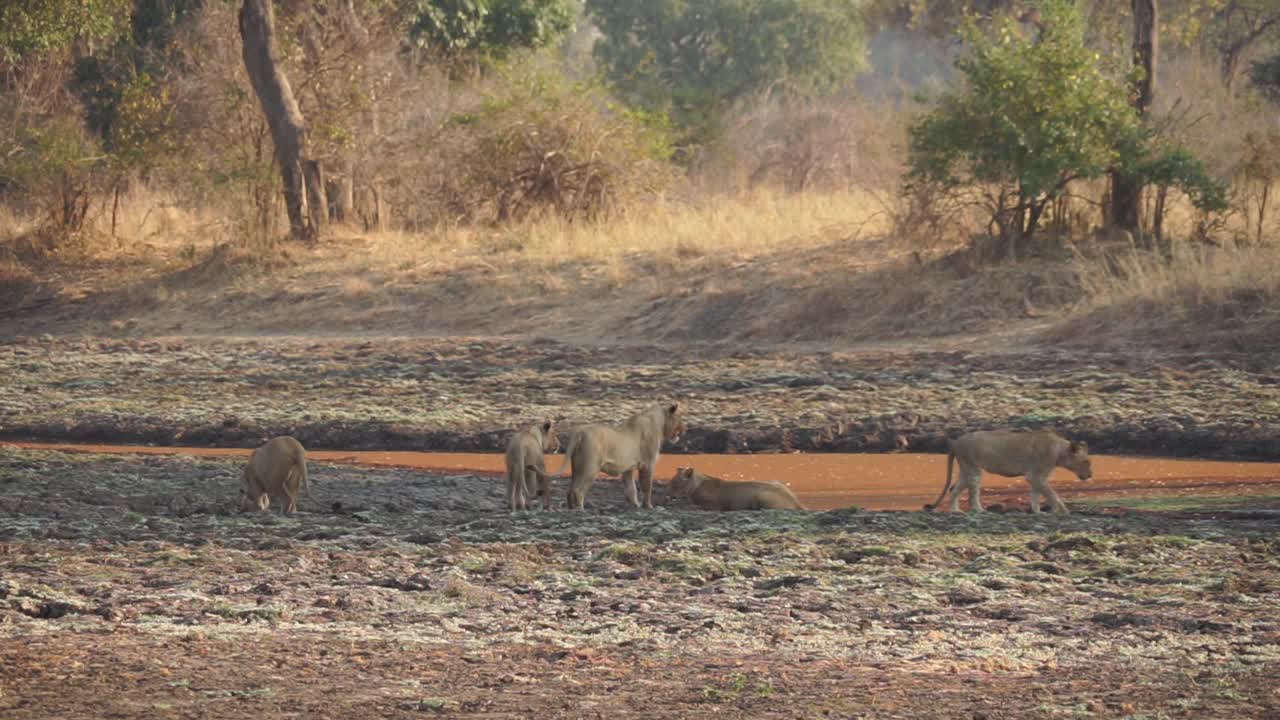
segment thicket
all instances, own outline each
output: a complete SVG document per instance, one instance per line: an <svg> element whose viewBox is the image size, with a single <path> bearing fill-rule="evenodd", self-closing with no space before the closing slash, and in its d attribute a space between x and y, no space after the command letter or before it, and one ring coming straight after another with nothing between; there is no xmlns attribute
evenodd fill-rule
<svg viewBox="0 0 1280 720"><path fill-rule="evenodd" d="M1280 134L1274 122L1280 85L1280 6L1260 0L1161 2L1161 57L1154 107L1140 117L1132 111L1132 18L1128 4L941 0L701 0L651 4L604 0L320 0L274 3L279 66L291 85L306 126L307 158L323 169L321 194L330 220L368 230L514 222L546 212L589 223L669 197L769 185L791 193L857 187L883 192L903 234L945 243L993 237L1005 249L1061 238L1082 239L1090 226L1107 225L1106 200L1116 173L1137 177L1143 184L1141 237L1258 243L1274 235L1272 187L1280 170ZM12 258L29 259L80 249L94 233L122 241L131 231L121 206L146 191L150 201L202 214L201 234L236 242L268 242L285 232L279 158L244 66L236 3L189 0L36 0L0 8L0 197L8 211L3 247ZM873 39L884 29L944 48L958 32L957 81L927 98L876 62Z"/></svg>

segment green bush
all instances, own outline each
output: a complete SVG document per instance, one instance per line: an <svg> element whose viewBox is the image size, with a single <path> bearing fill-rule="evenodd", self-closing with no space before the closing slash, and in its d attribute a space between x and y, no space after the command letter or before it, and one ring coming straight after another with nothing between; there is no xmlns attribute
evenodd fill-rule
<svg viewBox="0 0 1280 720"><path fill-rule="evenodd" d="M1046 208L1075 180L1100 177L1119 160L1118 140L1136 134L1137 117L1128 104L1124 82L1098 68L1099 56L1084 46L1082 19L1070 0L1048 0L1041 5L1044 28L1038 39L1025 34L1011 18L984 32L970 19L961 31L970 48L957 62L967 86L942 98L940 105L910 127L908 191L970 195L990 213L991 223L1009 250L1032 239Z"/></svg>
<svg viewBox="0 0 1280 720"><path fill-rule="evenodd" d="M41 125L29 125L19 128L10 150L0 162L0 175L9 191L19 196L44 218L46 230L61 238L81 231L88 213L101 169L106 158L77 117L54 118Z"/></svg>
<svg viewBox="0 0 1280 720"><path fill-rule="evenodd" d="M1158 236L1168 188L1179 188L1202 213L1219 213L1227 208L1226 184L1210 176L1201 161L1186 150L1169 143L1156 130L1142 124L1128 101L1128 85L1116 68L1108 71L1107 60L1085 46L1083 20L1071 0L1044 0L1039 5L1044 26L1038 38L1024 33L1010 17L983 33L971 19L961 29L970 49L956 63L967 82L964 89L943 97L938 107L911 125L907 197L939 197L954 207L956 203L982 206L1006 253L1032 241L1045 213L1074 181L1098 178L1111 171L1119 171L1155 188L1157 199L1152 225Z"/></svg>

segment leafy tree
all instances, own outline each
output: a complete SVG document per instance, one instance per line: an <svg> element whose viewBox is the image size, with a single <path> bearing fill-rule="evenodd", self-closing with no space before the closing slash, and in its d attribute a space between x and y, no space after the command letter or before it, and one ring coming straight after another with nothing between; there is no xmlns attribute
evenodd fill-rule
<svg viewBox="0 0 1280 720"><path fill-rule="evenodd" d="M7 2L0 6L0 63L11 66L51 51L65 49L78 41L110 41L126 30L132 4L131 0L33 0L28 2Z"/></svg>
<svg viewBox="0 0 1280 720"><path fill-rule="evenodd" d="M879 26L898 26L922 31L937 37L948 37L954 34L967 16L975 15L987 17L1010 10L1021 3L1017 0L872 0L868 10L868 20Z"/></svg>
<svg viewBox="0 0 1280 720"><path fill-rule="evenodd" d="M573 23L573 9L565 0L405 0L402 11L408 18L408 33L411 44L419 48L454 56L474 53L501 58L514 48L534 48L546 45L571 28Z"/></svg>
<svg viewBox="0 0 1280 720"><path fill-rule="evenodd" d="M603 34L594 51L612 85L630 102L647 109L667 111L675 123L691 131L695 139L705 139L715 132L718 119L730 104L757 94L792 90L821 91L838 86L864 65L865 43L862 3L845 0L656 0L642 3L629 0L586 0L586 10Z"/></svg>
<svg viewBox="0 0 1280 720"><path fill-rule="evenodd" d="M1072 0L1044 0L1039 5L1042 28L1036 39L1021 33L1011 18L984 32L968 21L962 31L970 49L956 62L968 86L944 97L938 108L919 119L910 129L908 191L936 191L952 196L973 197L990 212L990 221L1010 252L1033 239L1046 208L1075 180L1096 178L1115 167L1141 183L1161 188L1176 187L1184 191L1198 208L1211 212L1225 208L1225 186L1207 175L1200 161L1181 149L1166 146L1153 130L1141 126L1136 110L1128 103L1128 87L1116 73L1099 66L1103 59L1083 45L1084 23Z"/></svg>
<svg viewBox="0 0 1280 720"><path fill-rule="evenodd" d="M1098 57L1083 45L1083 22L1070 0L1049 0L1041 6L1045 26L1037 40L1022 34L1013 19L1006 19L985 34L970 20L961 29L970 50L955 63L967 81L967 88L944 97L939 107L921 118L910 129L908 186L931 185L942 192L979 190L1001 237L1013 248L1032 237L1046 208L1073 180L1099 177L1118 159L1117 138L1136 135L1137 119L1127 102L1126 86L1097 69Z"/></svg>
<svg viewBox="0 0 1280 720"><path fill-rule="evenodd" d="M1250 78L1253 85L1268 101L1280 105L1280 51L1268 58L1253 63L1250 70Z"/></svg>

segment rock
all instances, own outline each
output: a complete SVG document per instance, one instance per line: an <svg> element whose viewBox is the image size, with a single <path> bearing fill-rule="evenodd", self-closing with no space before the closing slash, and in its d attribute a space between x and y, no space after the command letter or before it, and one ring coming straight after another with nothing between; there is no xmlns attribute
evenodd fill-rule
<svg viewBox="0 0 1280 720"><path fill-rule="evenodd" d="M789 575L785 575L775 578L771 578L759 581L754 584L754 589L763 591L773 590L785 587L794 587L802 585L817 585L817 579L811 576Z"/></svg>
<svg viewBox="0 0 1280 720"><path fill-rule="evenodd" d="M946 604L956 606L965 606L978 604L989 601L993 595L987 590L974 584L965 582L954 587L945 594Z"/></svg>

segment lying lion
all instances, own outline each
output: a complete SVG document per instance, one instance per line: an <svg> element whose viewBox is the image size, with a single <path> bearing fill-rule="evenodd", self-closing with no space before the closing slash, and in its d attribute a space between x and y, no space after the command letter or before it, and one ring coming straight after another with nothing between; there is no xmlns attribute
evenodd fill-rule
<svg viewBox="0 0 1280 720"><path fill-rule="evenodd" d="M1069 512L1047 480L1056 466L1073 471L1082 482L1091 479L1091 465L1085 442L1070 442L1051 431L1021 432L1006 430L969 432L951 442L948 456L946 483L936 502L923 508L931 512L951 489L950 510L958 511L961 491L968 489L970 511L983 511L980 499L980 483L983 470L1005 477L1025 476L1030 484L1030 499L1032 512L1040 513L1040 495L1047 497L1054 512ZM960 463L958 483L951 490L952 472L954 462Z"/></svg>
<svg viewBox="0 0 1280 720"><path fill-rule="evenodd" d="M565 477L565 466L572 465L572 479L567 497L569 509L583 509L587 492L599 472L622 477L627 498L633 507L639 507L635 480L638 472L645 495L644 506L652 510L653 475L663 440L676 440L685 428L678 403L666 406L656 405L616 425L592 424L576 428L570 436L561 467L553 477ZM546 475L539 470L533 471L541 477Z"/></svg>
<svg viewBox="0 0 1280 720"><path fill-rule="evenodd" d="M679 467L668 486L667 493L672 497L687 497L696 505L704 509L726 511L774 509L805 509L789 488L779 483L752 481L731 482L699 473L690 467Z"/></svg>
<svg viewBox="0 0 1280 720"><path fill-rule="evenodd" d="M255 450L244 470L244 486L241 491L242 507L247 510L255 505L261 510L268 510L272 497L281 499L283 512L288 513L296 511L296 500L300 486L310 498L304 447L295 439L288 436L281 436L272 439Z"/></svg>
<svg viewBox="0 0 1280 720"><path fill-rule="evenodd" d="M508 443L505 459L506 466L509 504L512 511L527 509L531 501L539 494L543 496L543 509L550 509L550 477L544 473L544 453L553 453L560 448L552 420L547 419L524 430L514 433Z"/></svg>

